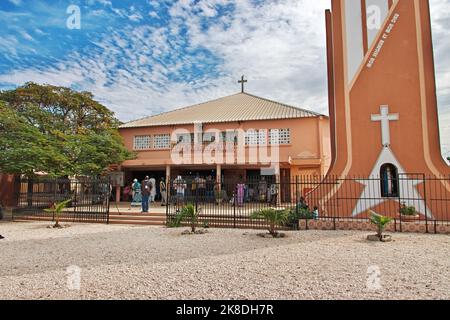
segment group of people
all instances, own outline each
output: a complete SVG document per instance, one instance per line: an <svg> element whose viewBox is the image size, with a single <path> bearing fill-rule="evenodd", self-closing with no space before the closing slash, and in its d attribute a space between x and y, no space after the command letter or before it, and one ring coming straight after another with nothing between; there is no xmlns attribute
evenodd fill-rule
<svg viewBox="0 0 450 320"><path fill-rule="evenodd" d="M187 181L179 174L174 180L167 183L165 178L161 178L158 183L155 178L147 177L142 181L134 179L133 183L125 187L123 193L125 201L131 201L133 206L140 206L143 213L147 213L151 205L157 200L161 199L161 206L166 206L168 201L168 188L171 188L171 199L174 203L181 204L185 203L189 197L194 197L199 200L220 204L227 201L238 206L243 206L245 203L254 201L259 202L266 202L275 205L277 204L279 193L279 185L276 183L269 183L263 176L260 181L253 183L245 183L243 177L239 177L239 182L233 185L233 190L215 181L212 176L204 177L197 175L194 179Z"/></svg>
<svg viewBox="0 0 450 320"><path fill-rule="evenodd" d="M312 213L311 214L314 220L318 220L319 218L319 210L317 206L314 206L313 210L311 212L310 210L310 208L304 197L300 197L300 199L296 205L297 211L302 209Z"/></svg>
<svg viewBox="0 0 450 320"><path fill-rule="evenodd" d="M144 180L140 182L136 178L131 185L124 188L124 196L129 199L130 195L132 199L132 206L141 206L142 209L142 213L148 213L152 202L154 203L158 194L158 191L156 179L146 176ZM166 205L167 192L167 188L166 183L164 178L161 178L159 185L159 194L161 197L161 207Z"/></svg>

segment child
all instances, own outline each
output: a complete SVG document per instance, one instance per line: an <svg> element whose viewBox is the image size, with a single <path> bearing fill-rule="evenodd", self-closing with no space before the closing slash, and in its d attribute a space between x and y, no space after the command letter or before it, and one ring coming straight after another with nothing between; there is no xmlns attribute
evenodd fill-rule
<svg viewBox="0 0 450 320"><path fill-rule="evenodd" d="M315 206L313 212L313 218L314 220L318 220L319 218L319 211L317 206Z"/></svg>

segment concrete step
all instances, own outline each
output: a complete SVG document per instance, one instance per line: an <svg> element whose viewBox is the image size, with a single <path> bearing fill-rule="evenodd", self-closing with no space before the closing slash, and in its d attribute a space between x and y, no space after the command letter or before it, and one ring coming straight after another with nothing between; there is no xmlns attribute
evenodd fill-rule
<svg viewBox="0 0 450 320"><path fill-rule="evenodd" d="M144 220L110 220L110 224L116 225L120 224L125 225L141 225L160 226L165 226L165 221Z"/></svg>
<svg viewBox="0 0 450 320"><path fill-rule="evenodd" d="M154 216L146 215L148 216L129 215L110 215L110 221L118 220L123 221L160 221L164 222L166 221L166 217L164 216Z"/></svg>
<svg viewBox="0 0 450 320"><path fill-rule="evenodd" d="M55 221L51 217L47 217L27 216L24 216L20 217L16 217L14 218L14 222L25 222L36 221L49 222L53 222ZM85 219L81 221L77 220L76 222L89 223L106 223L106 221L105 220ZM62 223L73 223L75 219L71 218L65 218L63 217L58 220Z"/></svg>
<svg viewBox="0 0 450 320"><path fill-rule="evenodd" d="M110 217L113 216L119 216L136 217L166 217L166 214L164 213L135 213L121 212L117 213L113 212L115 213L110 213Z"/></svg>

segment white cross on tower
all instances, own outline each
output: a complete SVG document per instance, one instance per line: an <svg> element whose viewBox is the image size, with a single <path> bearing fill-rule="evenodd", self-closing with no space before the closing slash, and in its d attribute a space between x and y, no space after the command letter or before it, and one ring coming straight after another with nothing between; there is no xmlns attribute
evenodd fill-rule
<svg viewBox="0 0 450 320"><path fill-rule="evenodd" d="M398 121L399 119L399 114L389 114L389 106L383 104L380 108L381 115L372 115L371 118L372 121L379 121L381 122L382 134L382 143L384 147L389 147L391 143L390 138L390 121Z"/></svg>

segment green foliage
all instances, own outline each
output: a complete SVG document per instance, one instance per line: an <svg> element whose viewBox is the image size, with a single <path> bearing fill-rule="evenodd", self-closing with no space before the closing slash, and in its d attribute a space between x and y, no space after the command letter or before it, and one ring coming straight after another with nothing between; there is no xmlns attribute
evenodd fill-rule
<svg viewBox="0 0 450 320"><path fill-rule="evenodd" d="M372 223L377 226L377 234L380 239L381 240L383 236L383 233L387 225L395 219L388 217L380 215L374 212L369 210L369 212L371 216L370 220L371 222Z"/></svg>
<svg viewBox="0 0 450 320"><path fill-rule="evenodd" d="M0 162L0 171L5 173L33 175L35 172L42 171L54 176L79 175L97 175L103 173L110 165L118 164L134 156L126 150L117 129L119 122L111 111L94 100L92 94L85 92L77 92L67 88L28 83L15 90L0 92L0 123L0 151L2 155Z"/></svg>
<svg viewBox="0 0 450 320"><path fill-rule="evenodd" d="M299 220L310 220L314 219L314 215L313 214L309 209L308 207L301 207L297 206L296 208L292 208L288 213L286 225L294 228L298 227Z"/></svg>
<svg viewBox="0 0 450 320"><path fill-rule="evenodd" d="M52 206L52 208L48 209L44 209L44 211L51 213L59 214L68 206L71 201L72 203L72 199L68 199L62 202L58 203L57 203Z"/></svg>
<svg viewBox="0 0 450 320"><path fill-rule="evenodd" d="M277 235L276 228L276 226L283 226L288 221L289 211L290 210L278 210L271 208L266 208L268 209L264 209L257 211L253 212L251 215L251 219L263 219L269 224L269 228L268 229L270 234L274 236Z"/></svg>
<svg viewBox="0 0 450 320"><path fill-rule="evenodd" d="M50 209L44 209L45 212L52 213L55 215L56 222L54 227L60 227L59 222L60 216L63 211L72 201L72 199L69 199L59 203L55 203Z"/></svg>
<svg viewBox="0 0 450 320"><path fill-rule="evenodd" d="M62 169L70 163L65 156L61 154L60 150L61 146L60 141L51 136L44 134L36 127L29 124L25 118L12 109L5 106L5 104L0 102L0 172L15 173L23 173L30 176L37 171L47 171L50 175L60 171L65 171Z"/></svg>
<svg viewBox="0 0 450 320"><path fill-rule="evenodd" d="M400 211L401 215L406 216L415 216L417 213L416 208L413 206L407 206L407 205L403 203L400 209Z"/></svg>
<svg viewBox="0 0 450 320"><path fill-rule="evenodd" d="M191 227L191 231L194 233L198 224L198 220L199 210L198 212L193 204L189 204L185 206L177 213L174 220L168 225L171 227L177 228L182 226L182 223L186 221L187 222L189 223Z"/></svg>

